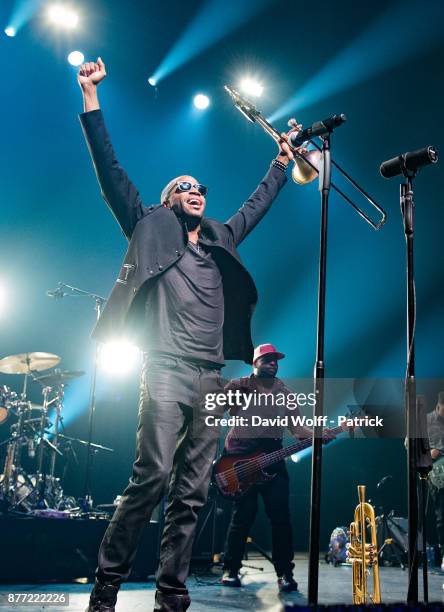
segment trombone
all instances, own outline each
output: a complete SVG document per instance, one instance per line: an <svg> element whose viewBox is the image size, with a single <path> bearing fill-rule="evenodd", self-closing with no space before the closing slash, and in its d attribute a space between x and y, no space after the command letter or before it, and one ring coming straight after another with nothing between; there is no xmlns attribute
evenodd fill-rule
<svg viewBox="0 0 444 612"><path fill-rule="evenodd" d="M312 140L307 141L315 147L315 149L302 153L303 147L297 148L291 147L293 153L295 157L292 172L293 181L302 185L312 182L319 174L320 161L322 153L322 148ZM374 221L358 206L338 187L332 181L331 186L336 192L340 194L345 201L352 206L359 215L370 225L376 230L380 229L387 219L387 215L383 208L377 204L371 196L361 187L357 183L350 175L333 160L332 163L352 186L377 210L380 215L379 221ZM281 135L261 114L252 103L243 98L236 90L225 84L225 89L231 97L236 107L249 121L258 123L279 145L282 140Z"/></svg>

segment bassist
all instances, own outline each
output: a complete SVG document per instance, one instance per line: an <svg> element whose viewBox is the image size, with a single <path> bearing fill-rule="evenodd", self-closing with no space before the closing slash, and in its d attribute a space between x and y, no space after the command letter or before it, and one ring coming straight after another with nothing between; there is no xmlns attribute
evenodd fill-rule
<svg viewBox="0 0 444 612"><path fill-rule="evenodd" d="M279 590L285 592L297 590L297 584L293 577L293 541L289 505L289 478L285 463L283 459L266 470L275 476L266 482L254 485L234 502L231 520L226 540L222 584L235 587L241 586L239 571L244 554L246 540L257 513L258 495L262 495L267 516L270 522L272 531L272 559L278 579ZM253 363L254 370L251 376L233 380L225 387L225 391L239 391L249 394L287 395L292 393L276 375L278 370L278 361L286 356L270 344L262 344L255 348ZM269 453L282 448L282 439L285 428L274 425L265 425L260 427L250 427L246 432L244 427L234 427L230 430L225 442L224 454L245 454L258 450ZM247 408L250 415L253 410L263 418L270 417L269 423L272 423L272 417L284 416L290 412L284 404L266 400L254 408ZM312 430L305 427L292 425L290 418L288 428L292 434L300 438L312 437ZM231 409L231 415L242 414L242 406L237 406ZM296 406L291 412L292 415L300 415L299 410ZM325 431L326 438L332 437L326 429Z"/></svg>

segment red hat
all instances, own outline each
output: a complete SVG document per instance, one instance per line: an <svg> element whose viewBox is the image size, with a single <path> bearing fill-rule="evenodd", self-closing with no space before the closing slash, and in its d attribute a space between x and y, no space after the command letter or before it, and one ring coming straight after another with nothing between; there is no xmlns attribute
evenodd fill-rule
<svg viewBox="0 0 444 612"><path fill-rule="evenodd" d="M262 344L257 346L254 351L253 364L255 363L258 358L263 356L267 354L274 354L278 360L284 358L286 355L280 352L270 343L265 343L267 344Z"/></svg>

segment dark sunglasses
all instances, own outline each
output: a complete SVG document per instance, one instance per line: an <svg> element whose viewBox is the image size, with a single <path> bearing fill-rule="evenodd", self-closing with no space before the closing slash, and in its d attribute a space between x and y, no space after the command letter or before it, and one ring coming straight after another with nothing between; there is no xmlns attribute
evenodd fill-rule
<svg viewBox="0 0 444 612"><path fill-rule="evenodd" d="M206 186L199 183L194 184L194 186L191 182L185 181L181 181L176 184L176 193L189 191L193 188L195 188L202 196L206 196L208 192L208 188Z"/></svg>

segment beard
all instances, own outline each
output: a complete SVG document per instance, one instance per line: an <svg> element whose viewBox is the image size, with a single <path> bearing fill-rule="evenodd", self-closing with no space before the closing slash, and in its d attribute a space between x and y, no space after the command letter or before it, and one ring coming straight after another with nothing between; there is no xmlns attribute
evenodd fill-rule
<svg viewBox="0 0 444 612"><path fill-rule="evenodd" d="M188 231L192 231L196 229L200 225L203 215L193 215L186 212L183 208L183 204L175 202L172 206L173 211L179 219L186 227Z"/></svg>

